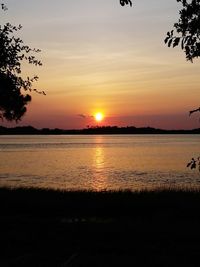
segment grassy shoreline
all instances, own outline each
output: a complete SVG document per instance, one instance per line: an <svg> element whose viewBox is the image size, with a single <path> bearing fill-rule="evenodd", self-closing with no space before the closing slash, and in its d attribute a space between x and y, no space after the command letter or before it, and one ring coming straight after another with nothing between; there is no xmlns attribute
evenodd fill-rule
<svg viewBox="0 0 200 267"><path fill-rule="evenodd" d="M199 259L200 243L200 191L196 190L161 189L150 191L133 192L129 191L105 191L101 192L85 191L59 191L39 189L28 189L22 188L16 189L0 188L1 218L0 233L3 246L3 253L0 259L0 266L169 266L197 266L195 261Z"/></svg>

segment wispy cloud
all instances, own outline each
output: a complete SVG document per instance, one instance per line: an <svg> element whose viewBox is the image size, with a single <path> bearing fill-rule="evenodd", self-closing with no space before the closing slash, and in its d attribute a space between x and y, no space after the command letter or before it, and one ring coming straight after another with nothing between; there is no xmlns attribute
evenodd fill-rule
<svg viewBox="0 0 200 267"><path fill-rule="evenodd" d="M78 114L76 115L79 117L85 119L90 118L94 118L94 116L92 115Z"/></svg>
<svg viewBox="0 0 200 267"><path fill-rule="evenodd" d="M83 114L78 114L77 116L84 119L88 117L87 116Z"/></svg>

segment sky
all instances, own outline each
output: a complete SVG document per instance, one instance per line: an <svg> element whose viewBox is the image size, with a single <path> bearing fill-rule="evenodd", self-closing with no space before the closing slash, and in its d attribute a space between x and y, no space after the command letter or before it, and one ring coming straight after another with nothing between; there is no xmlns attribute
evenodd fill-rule
<svg viewBox="0 0 200 267"><path fill-rule="evenodd" d="M37 56L43 63L42 67L29 66L24 64L22 71L24 77L38 75L40 79L32 87L45 91L46 97L32 92L32 101L28 106L28 111L17 126L31 125L37 128L61 128L65 129L82 128L89 126L104 125L131 126L142 127L149 126L166 129L185 129L198 128L200 125L198 113L189 118L189 111L199 107L200 61L196 60L192 63L188 62L180 48L173 49L166 46L164 40L167 32L173 28L173 24L177 21L180 4L173 0L134 0L133 7L121 7L118 0L61 0L57 1L47 0L6 0L5 3L9 10L1 15L0 22L4 23L8 21L15 25L22 24L24 28L17 34L23 39L24 43L42 50ZM98 124L93 117L96 112L103 112L104 120ZM12 127L17 124L4 122L3 125Z"/></svg>

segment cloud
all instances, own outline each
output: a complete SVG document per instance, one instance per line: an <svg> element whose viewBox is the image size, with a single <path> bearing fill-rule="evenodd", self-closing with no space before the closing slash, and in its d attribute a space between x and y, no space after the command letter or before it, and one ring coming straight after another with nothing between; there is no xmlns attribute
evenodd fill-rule
<svg viewBox="0 0 200 267"><path fill-rule="evenodd" d="M84 119L87 117L86 115L82 114L78 114L78 116Z"/></svg>
<svg viewBox="0 0 200 267"><path fill-rule="evenodd" d="M83 119L88 119L86 118L91 119L92 118L93 120L94 116L92 115L78 114L77 115L77 116Z"/></svg>

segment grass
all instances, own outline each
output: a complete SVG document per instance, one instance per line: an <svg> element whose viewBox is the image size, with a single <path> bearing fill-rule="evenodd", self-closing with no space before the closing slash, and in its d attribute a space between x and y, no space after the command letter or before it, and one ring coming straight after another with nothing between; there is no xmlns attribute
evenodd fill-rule
<svg viewBox="0 0 200 267"><path fill-rule="evenodd" d="M176 189L164 189L160 188L157 190L136 192L126 191L105 191L101 192L87 191L58 191L39 189L28 189L22 188L16 189L0 188L1 217L0 224L1 243L3 247L0 258L0 266L130 266L195 266L199 262L200 240L200 192L196 190Z"/></svg>

